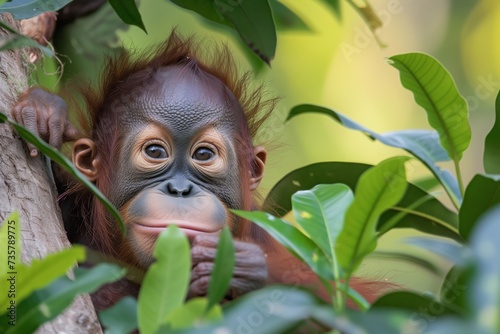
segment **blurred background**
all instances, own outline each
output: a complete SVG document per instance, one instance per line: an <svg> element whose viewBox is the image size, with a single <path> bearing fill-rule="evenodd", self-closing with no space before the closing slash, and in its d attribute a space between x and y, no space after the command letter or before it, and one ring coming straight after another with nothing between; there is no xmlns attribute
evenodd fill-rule
<svg viewBox="0 0 500 334"><path fill-rule="evenodd" d="M149 34L135 27L123 27L111 46L123 45L128 48L141 48L163 41L174 26L183 35L195 34L201 39L221 41L230 45L241 69L255 72L256 79L267 86L270 93L283 98L256 143L266 145L270 149L265 180L259 190L265 196L275 183L292 170L313 163L323 161L347 161L374 164L394 155L405 155L405 151L389 148L377 142L373 142L361 133L345 129L326 116L305 114L285 123L290 108L297 104L308 103L326 106L343 114L379 133L410 128L429 128L425 113L415 102L411 93L400 85L398 70L387 64L387 57L408 52L424 52L437 58L452 74L461 93L469 103L472 142L462 161L463 178L466 185L476 172L482 172L482 156L484 139L494 122L494 100L500 87L500 3L496 0L374 0L370 2L383 24L375 37L361 18L346 1L341 1L341 17L336 16L321 0L282 0L305 22L306 27L282 31L278 30L278 47L271 67L255 66L237 37L232 37L225 28L209 23L198 15L162 0L143 0L139 8ZM100 46L111 44L103 37L110 32L102 28L102 21L113 20L113 11L100 13L96 18L60 33L70 40L55 48L62 54L78 53L66 67L64 76L94 76L103 52ZM433 274L413 265L383 258L375 255L361 269L360 274L389 280L413 289L434 291L449 266L446 262L435 258L431 259L440 272ZM404 245L401 238L418 233L409 230L392 233L383 238L378 250L405 250L425 257L426 253ZM83 69L78 58L79 47L84 43L92 44L94 58L88 70ZM409 180L417 180L430 175L415 159L406 165ZM44 68L44 73L52 73L49 61ZM442 198L440 190L436 189L436 196ZM70 29L79 29L77 35ZM450 164L442 167L452 169Z"/></svg>

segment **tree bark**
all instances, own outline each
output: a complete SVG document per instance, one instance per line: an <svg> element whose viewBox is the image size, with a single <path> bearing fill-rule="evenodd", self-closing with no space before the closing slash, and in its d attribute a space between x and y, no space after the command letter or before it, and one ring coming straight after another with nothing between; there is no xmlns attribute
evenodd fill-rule
<svg viewBox="0 0 500 334"><path fill-rule="evenodd" d="M57 194L49 166L44 157L32 158L27 153L26 146L12 128L6 124L0 124L0 225L13 210L19 211L21 224L21 260L25 263L30 263L32 259L44 257L49 254L70 246L65 233L59 208L57 204ZM0 52L0 110L9 115L18 95L26 89L28 84L27 76L29 65L27 49L18 49ZM101 329L89 296L83 296L76 299L72 305L62 314L51 322L44 325L38 329L37 333L101 333ZM0 20L16 28L16 23L9 14L0 14ZM0 38L5 38L6 32L0 29Z"/></svg>

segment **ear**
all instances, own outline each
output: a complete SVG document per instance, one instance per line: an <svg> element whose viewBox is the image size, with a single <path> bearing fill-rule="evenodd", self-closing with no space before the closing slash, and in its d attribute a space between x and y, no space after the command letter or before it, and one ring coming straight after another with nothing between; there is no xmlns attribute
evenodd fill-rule
<svg viewBox="0 0 500 334"><path fill-rule="evenodd" d="M74 144L72 152L72 160L76 168L83 174L92 182L96 180L99 175L101 165L101 161L97 155L96 145L94 141L90 139L86 138L78 139Z"/></svg>
<svg viewBox="0 0 500 334"><path fill-rule="evenodd" d="M267 156L267 152L264 147L260 146L256 146L253 150L254 157L253 159L251 175L250 182L250 190L252 191L256 189L260 183L264 175L265 164Z"/></svg>

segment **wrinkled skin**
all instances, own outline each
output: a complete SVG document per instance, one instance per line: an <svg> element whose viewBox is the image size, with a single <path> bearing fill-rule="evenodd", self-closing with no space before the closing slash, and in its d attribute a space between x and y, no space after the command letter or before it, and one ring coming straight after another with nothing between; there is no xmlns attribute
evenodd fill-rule
<svg viewBox="0 0 500 334"><path fill-rule="evenodd" d="M66 103L58 96L49 93L39 88L29 89L25 94L23 94L14 108L12 115L15 121L25 126L31 132L37 135L55 148L59 149L64 141L71 141L77 139L78 133L76 129L70 124L67 114ZM38 156L38 151L33 145L28 143L28 148L32 157Z"/></svg>
<svg viewBox="0 0 500 334"><path fill-rule="evenodd" d="M237 151L234 141L241 115L240 111L220 96L214 96L192 75L181 74L174 66L157 72L154 79L154 86L148 87L126 102L112 101L111 106L120 116L120 137L123 145L115 148L117 161L116 170L112 175L113 188L109 196L124 218L128 230L125 238L120 242L119 251L129 254L131 263L145 269L153 262L152 251L157 235L170 224L178 225L186 234L191 242L192 268L191 280L188 294L189 298L206 295L210 274L212 270L220 230L227 225L234 229L235 219L228 210L234 208L240 208L242 199ZM77 139L77 133L68 120L66 106L62 99L39 89L32 89L22 96L15 108L14 116L17 121L58 149L64 141ZM235 270L227 298L231 299L264 286L268 277L265 254L259 246L252 243L235 240ZM92 138L80 138L74 143L72 157L74 165L93 182L99 177L101 161L97 143ZM254 189L261 179L266 152L261 148L255 148L255 157L262 170L250 179L250 189ZM30 146L31 156L37 156L36 150Z"/></svg>

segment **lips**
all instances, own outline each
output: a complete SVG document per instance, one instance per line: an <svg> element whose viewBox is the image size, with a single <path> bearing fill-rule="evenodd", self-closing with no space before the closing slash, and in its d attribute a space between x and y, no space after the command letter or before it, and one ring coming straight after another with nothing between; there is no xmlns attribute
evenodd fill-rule
<svg viewBox="0 0 500 334"><path fill-rule="evenodd" d="M158 235L166 228L170 225L177 225L181 231L182 231L191 239L200 234L214 234L219 232L219 230L202 229L198 226L193 226L193 223L171 221L169 222L150 222L146 224L139 222L134 223L134 228L138 233L150 235Z"/></svg>

